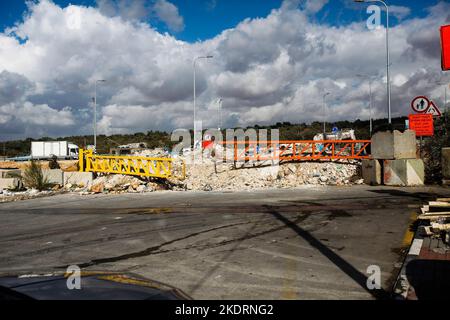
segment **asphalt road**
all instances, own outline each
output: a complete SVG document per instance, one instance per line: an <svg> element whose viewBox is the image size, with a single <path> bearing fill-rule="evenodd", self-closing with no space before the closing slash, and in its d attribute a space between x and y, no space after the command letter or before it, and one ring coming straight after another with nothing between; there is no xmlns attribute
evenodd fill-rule
<svg viewBox="0 0 450 320"><path fill-rule="evenodd" d="M64 269L68 265L77 264L89 270L128 271L178 287L195 299L370 299L379 296L366 288L367 266L376 265L381 268L384 294L390 290L402 260L401 249L407 245L411 235L408 229L421 204L438 196L450 197L450 192L443 188L400 188L355 186L351 187L307 187L298 189L232 193L226 192L166 192L147 194L82 196L73 194L9 203L0 204L0 272L41 272Z"/></svg>

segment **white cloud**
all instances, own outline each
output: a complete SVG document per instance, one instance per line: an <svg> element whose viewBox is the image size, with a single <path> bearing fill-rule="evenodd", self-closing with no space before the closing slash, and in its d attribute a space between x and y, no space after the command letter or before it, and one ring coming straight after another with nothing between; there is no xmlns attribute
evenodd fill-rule
<svg viewBox="0 0 450 320"><path fill-rule="evenodd" d="M184 27L184 18L180 15L177 7L168 1L164 0L157 0L153 8L158 18L165 23L166 23L170 30L177 32L183 31Z"/></svg>
<svg viewBox="0 0 450 320"><path fill-rule="evenodd" d="M223 32L212 39L191 44L178 40L169 34L160 34L147 23L137 22L140 14L118 14L118 2L99 1L99 8L79 6L60 7L47 0L43 0L36 4L32 4L23 22L0 35L0 138L52 135L91 134L92 111L90 104L96 79L107 79L98 89L100 132L109 133L144 131L158 129L170 130L179 127L192 127L192 59L198 55L213 54L215 59L200 62L197 67L198 117L204 119L206 125L216 125L216 111L208 106L219 97L223 98L223 118L228 125L244 125L282 121L298 122L322 120L321 104L323 92L331 92L327 109L329 120L367 118L368 83L356 77L357 73L378 76L373 84L375 115L384 118L386 106L385 62L385 33L383 29L372 31L366 30L365 20L338 27L318 24L309 18L311 13L304 10L305 2L288 1L264 18L244 20L234 28ZM442 2L428 10L424 18L407 18L391 29L392 87L393 115L407 115L411 98L419 94L429 94L440 105L443 98L437 95L435 83L441 76L438 26L447 20L450 4Z"/></svg>

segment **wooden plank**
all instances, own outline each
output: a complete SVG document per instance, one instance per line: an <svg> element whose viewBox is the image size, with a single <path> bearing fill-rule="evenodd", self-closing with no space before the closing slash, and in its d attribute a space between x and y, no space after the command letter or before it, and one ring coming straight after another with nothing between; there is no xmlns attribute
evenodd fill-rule
<svg viewBox="0 0 450 320"><path fill-rule="evenodd" d="M429 203L429 207L450 207L450 203L446 202L436 201L430 201Z"/></svg>
<svg viewBox="0 0 450 320"><path fill-rule="evenodd" d="M421 209L422 214L424 214L428 212L429 210L429 206L428 205L424 205Z"/></svg>
<svg viewBox="0 0 450 320"><path fill-rule="evenodd" d="M436 201L441 202L450 202L450 198L437 198Z"/></svg>
<svg viewBox="0 0 450 320"><path fill-rule="evenodd" d="M436 213L431 213L423 214L418 216L418 219L424 220L431 219L436 218L434 219L443 218L450 218L450 212L440 212Z"/></svg>

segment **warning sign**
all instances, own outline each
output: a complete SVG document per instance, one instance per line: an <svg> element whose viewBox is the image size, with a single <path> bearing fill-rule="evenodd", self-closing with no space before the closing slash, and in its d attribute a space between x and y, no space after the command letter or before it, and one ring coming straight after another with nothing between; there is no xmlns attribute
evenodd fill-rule
<svg viewBox="0 0 450 320"><path fill-rule="evenodd" d="M431 114L412 114L410 115L409 116L409 127L410 129L415 131L416 132L416 136L434 136L433 115Z"/></svg>
<svg viewBox="0 0 450 320"><path fill-rule="evenodd" d="M430 105L426 111L427 114L430 114L434 116L438 116L438 117L442 116L442 114L439 108L435 105L433 101L431 101Z"/></svg>

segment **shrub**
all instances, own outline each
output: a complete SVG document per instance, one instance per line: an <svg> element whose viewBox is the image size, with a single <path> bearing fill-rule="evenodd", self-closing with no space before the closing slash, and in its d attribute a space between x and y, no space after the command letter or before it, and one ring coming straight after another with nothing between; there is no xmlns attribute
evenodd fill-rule
<svg viewBox="0 0 450 320"><path fill-rule="evenodd" d="M51 185L48 180L44 175L41 166L38 162L34 161L31 161L30 165L25 169L23 176L23 182L26 187L29 188L38 189L36 190L42 191L51 187Z"/></svg>

